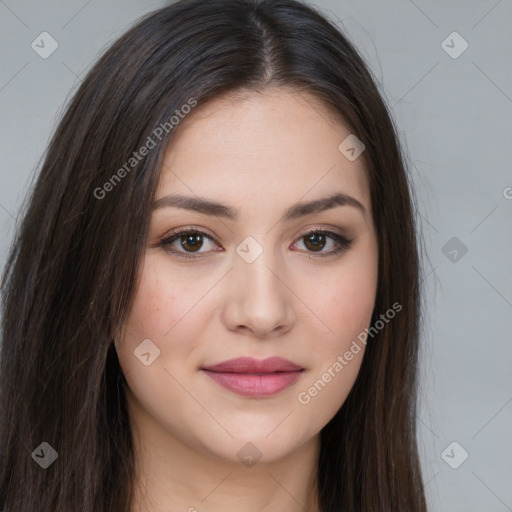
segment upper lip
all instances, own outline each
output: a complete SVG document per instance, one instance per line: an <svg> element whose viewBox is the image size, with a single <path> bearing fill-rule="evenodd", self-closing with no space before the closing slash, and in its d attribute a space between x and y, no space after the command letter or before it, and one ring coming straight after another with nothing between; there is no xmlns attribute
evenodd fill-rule
<svg viewBox="0 0 512 512"><path fill-rule="evenodd" d="M230 359L214 365L203 367L203 370L218 372L241 373L268 373L281 371L282 372L298 371L304 369L291 361L280 357L270 357L262 360L258 360L250 357L240 357L238 358Z"/></svg>

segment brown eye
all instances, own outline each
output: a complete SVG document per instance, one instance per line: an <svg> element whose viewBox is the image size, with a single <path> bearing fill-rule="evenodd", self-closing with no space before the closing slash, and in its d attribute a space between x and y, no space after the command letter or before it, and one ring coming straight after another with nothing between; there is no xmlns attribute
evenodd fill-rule
<svg viewBox="0 0 512 512"><path fill-rule="evenodd" d="M325 247L326 243L326 235L316 232L312 233L312 234L304 236L305 244L307 248L313 251L321 251Z"/></svg>
<svg viewBox="0 0 512 512"><path fill-rule="evenodd" d="M198 233L190 234L180 235L179 238L181 245L181 247L188 251L189 250L194 252L201 248L202 244L202 235Z"/></svg>
<svg viewBox="0 0 512 512"><path fill-rule="evenodd" d="M348 249L353 240L349 240L344 236L334 232L316 229L305 234L301 238L306 248L306 252L313 253L318 253L314 256L325 257L340 253ZM327 251L322 251L326 246L330 244L335 247Z"/></svg>
<svg viewBox="0 0 512 512"><path fill-rule="evenodd" d="M209 235L201 230L189 228L183 228L174 231L168 236L163 239L158 245L168 252L180 258L201 258L203 254L211 251L203 249L206 241L216 245L214 239ZM352 242L344 236L334 232L317 229L304 234L300 239L304 244L306 253L312 254L316 257L323 257L332 256L348 249ZM329 250L324 251L325 247L333 247ZM219 250L214 248L213 251Z"/></svg>
<svg viewBox="0 0 512 512"><path fill-rule="evenodd" d="M208 252L208 250L201 251L207 240L215 245L213 238L203 231L187 228L176 230L162 240L158 245L168 252L182 258L200 258L202 253Z"/></svg>

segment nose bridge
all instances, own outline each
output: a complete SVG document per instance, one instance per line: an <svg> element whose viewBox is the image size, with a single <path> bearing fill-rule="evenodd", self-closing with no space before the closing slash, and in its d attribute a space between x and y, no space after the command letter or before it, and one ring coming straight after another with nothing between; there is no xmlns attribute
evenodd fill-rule
<svg viewBox="0 0 512 512"><path fill-rule="evenodd" d="M281 268L281 265L275 255L275 253L269 245L269 239L266 240L266 247L263 247L263 242L259 242L251 237L247 237L237 248L238 257L235 265L236 281L241 283L240 288L244 295L258 299L268 294L267 301L272 297L276 298L282 294L281 288L282 284L276 275L276 268Z"/></svg>
<svg viewBox="0 0 512 512"><path fill-rule="evenodd" d="M234 292L230 295L234 303L230 310L236 312L229 321L239 326L243 325L258 333L269 332L278 327L289 323L289 294L285 285L285 277L278 275L283 272L283 267L278 255L280 251L273 251L271 247L263 247L263 243L249 237L237 246L237 253L233 270L233 281L235 288Z"/></svg>

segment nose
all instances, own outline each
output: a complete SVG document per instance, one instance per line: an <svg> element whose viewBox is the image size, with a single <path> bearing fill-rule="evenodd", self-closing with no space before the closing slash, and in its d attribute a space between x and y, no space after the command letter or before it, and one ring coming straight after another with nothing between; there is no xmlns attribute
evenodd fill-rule
<svg viewBox="0 0 512 512"><path fill-rule="evenodd" d="M289 331L293 326L295 316L292 301L294 296L288 284L283 266L277 264L277 260L268 258L265 251L254 261L249 263L239 256L235 258L234 266L225 285L226 289L225 302L223 306L223 321L229 330L242 332L258 338L264 338L280 336Z"/></svg>

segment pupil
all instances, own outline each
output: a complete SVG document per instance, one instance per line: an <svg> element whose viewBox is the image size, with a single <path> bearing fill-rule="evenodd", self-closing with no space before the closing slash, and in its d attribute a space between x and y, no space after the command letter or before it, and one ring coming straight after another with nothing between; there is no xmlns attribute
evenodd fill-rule
<svg viewBox="0 0 512 512"><path fill-rule="evenodd" d="M316 233L317 234L311 234L307 239L309 243L312 243L313 247L313 249L322 249L324 245L323 243L324 241L325 235Z"/></svg>
<svg viewBox="0 0 512 512"><path fill-rule="evenodd" d="M182 238L182 244L185 249L187 249L184 244L186 243L186 244L190 245L192 249L196 249L200 247L201 243L201 235L199 234L194 234L190 235L183 235Z"/></svg>

